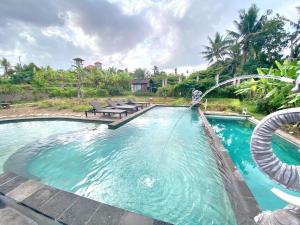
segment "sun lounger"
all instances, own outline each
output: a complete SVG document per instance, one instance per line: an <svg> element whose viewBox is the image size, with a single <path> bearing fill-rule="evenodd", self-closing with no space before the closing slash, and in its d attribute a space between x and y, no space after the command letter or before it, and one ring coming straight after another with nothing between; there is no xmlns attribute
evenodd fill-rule
<svg viewBox="0 0 300 225"><path fill-rule="evenodd" d="M116 100L117 105L125 106L123 105L132 106L136 106L138 110L139 108L143 109L144 105L142 104L128 104L120 100Z"/></svg>
<svg viewBox="0 0 300 225"><path fill-rule="evenodd" d="M110 99L108 99L107 102L109 107L115 109L121 109L129 111L138 111L137 107L132 105L119 105L115 102Z"/></svg>
<svg viewBox="0 0 300 225"><path fill-rule="evenodd" d="M98 113L102 113L104 115L108 114L110 116L112 114L118 114L121 120L122 116L122 114L125 114L127 117L127 111L123 109L117 109L105 108L101 107L99 103L97 101L93 101L89 104L93 107L91 110L85 111L85 114L87 118L87 113L90 112L90 113L94 113L95 116L97 112Z"/></svg>
<svg viewBox="0 0 300 225"><path fill-rule="evenodd" d="M141 104L147 106L145 107L150 106L150 102L136 102L136 101L132 99L128 99L128 102L126 102L130 105Z"/></svg>

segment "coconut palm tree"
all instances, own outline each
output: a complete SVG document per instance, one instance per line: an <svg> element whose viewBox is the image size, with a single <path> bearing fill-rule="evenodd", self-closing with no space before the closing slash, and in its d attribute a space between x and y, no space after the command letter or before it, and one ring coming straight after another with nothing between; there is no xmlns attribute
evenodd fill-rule
<svg viewBox="0 0 300 225"><path fill-rule="evenodd" d="M217 63L224 60L227 53L227 50L229 42L228 42L226 38L224 38L218 31L215 35L214 39L208 36L209 44L208 46L204 46L205 50L205 51L200 52L204 55L204 57L209 63L209 64L217 62Z"/></svg>
<svg viewBox="0 0 300 225"><path fill-rule="evenodd" d="M300 57L299 53L300 43L300 7L297 7L298 12L299 14L299 18L297 22L295 22L286 18L285 19L286 21L290 23L290 26L295 30L290 34L289 38L290 44L290 51L289 60L293 59L291 58L296 58Z"/></svg>
<svg viewBox="0 0 300 225"><path fill-rule="evenodd" d="M235 20L234 23L236 27L237 31L233 31L229 30L228 31L229 36L234 40L241 46L242 54L242 59L241 63L244 64L247 59L251 58L256 58L257 54L261 47L257 42L263 32L262 30L263 26L272 12L271 10L267 10L260 18L259 15L259 8L254 4L247 10L241 10L239 16L239 20Z"/></svg>
<svg viewBox="0 0 300 225"><path fill-rule="evenodd" d="M2 58L2 60L0 60L0 64L4 69L4 75L8 75L9 69L11 65L9 61L5 58Z"/></svg>

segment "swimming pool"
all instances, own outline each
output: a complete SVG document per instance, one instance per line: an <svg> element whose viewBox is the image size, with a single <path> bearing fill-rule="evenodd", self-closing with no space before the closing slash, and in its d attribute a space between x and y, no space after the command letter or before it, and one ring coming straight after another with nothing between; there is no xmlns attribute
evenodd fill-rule
<svg viewBox="0 0 300 225"><path fill-rule="evenodd" d="M0 157L0 168L4 166L5 170L13 170L20 174L36 178L49 185L122 208L176 224L222 224L227 225L236 224L234 215L226 192L224 188L223 180L216 163L205 133L201 126L201 121L196 111L181 107L156 107L115 130L108 129L107 125L75 122L52 121L0 124L0 131L4 132L0 139L0 152L6 152L4 157Z"/></svg>
<svg viewBox="0 0 300 225"><path fill-rule="evenodd" d="M271 188L275 187L286 192L299 196L300 194L283 188L273 181L258 169L252 158L250 151L250 141L253 130L255 126L250 122L246 120L233 120L226 118L227 119L208 117L208 119L213 128L213 129L222 142L222 143L229 153L230 157L241 173L246 183L247 184L262 210L273 210L281 208L287 205L287 204L273 194L270 190ZM273 150L279 159L289 164L298 165L300 164L300 148L295 145L276 135L272 139L272 146Z"/></svg>

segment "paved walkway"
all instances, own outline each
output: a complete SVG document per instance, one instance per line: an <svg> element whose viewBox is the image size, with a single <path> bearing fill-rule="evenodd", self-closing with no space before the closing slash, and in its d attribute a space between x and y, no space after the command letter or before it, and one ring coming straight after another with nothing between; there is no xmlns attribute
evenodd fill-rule
<svg viewBox="0 0 300 225"><path fill-rule="evenodd" d="M36 181L22 177L10 172L0 175L0 193L5 196L0 197L0 225L34 225L38 224L43 225L57 224L78 225L171 225L165 222L131 212L99 202L48 186ZM49 221L45 221L46 217ZM9 204L6 202L12 202Z"/></svg>

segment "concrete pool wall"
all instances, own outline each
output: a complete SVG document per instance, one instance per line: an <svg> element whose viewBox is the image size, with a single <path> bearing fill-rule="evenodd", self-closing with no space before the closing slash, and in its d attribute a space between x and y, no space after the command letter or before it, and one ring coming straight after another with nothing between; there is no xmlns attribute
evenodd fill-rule
<svg viewBox="0 0 300 225"><path fill-rule="evenodd" d="M234 212L236 217L237 223L245 225L255 224L254 217L260 213L261 211L256 200L248 187L245 182L242 176L238 170L233 163L230 157L222 144L219 139L215 134L212 128L203 112L202 112L199 107L198 111L200 116L202 120L202 125L206 132L208 138L211 144L213 152L214 152L219 170L225 175L223 181L224 179L225 190L226 188Z"/></svg>

